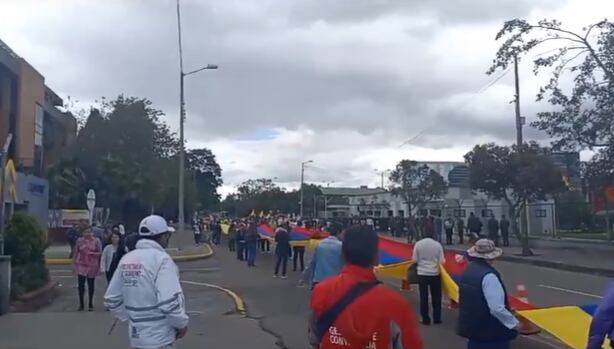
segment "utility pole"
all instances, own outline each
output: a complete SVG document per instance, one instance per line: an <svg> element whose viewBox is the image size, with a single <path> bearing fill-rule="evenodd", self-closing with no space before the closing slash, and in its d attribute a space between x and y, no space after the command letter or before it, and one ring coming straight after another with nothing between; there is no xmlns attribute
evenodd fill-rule
<svg viewBox="0 0 614 349"><path fill-rule="evenodd" d="M179 161L178 196L178 231L182 232L184 229L185 220L184 213L184 195L185 185L184 181L185 165L185 144L184 133L185 111L184 78L189 75L208 69L218 69L218 65L209 64L199 69L185 73L184 74L183 58L182 43L181 20L180 1L176 0L176 6L178 33L179 71L180 83L180 111L179 140L180 144L179 155Z"/></svg>
<svg viewBox="0 0 614 349"><path fill-rule="evenodd" d="M518 61L518 57L517 54L514 58L514 65L515 87L515 110L516 132L516 141L518 152L520 152L523 144L523 129L524 119L521 115L520 108L520 89ZM528 235L529 231L529 216L528 203L529 202L525 201L523 207L523 212L520 213L520 230Z"/></svg>
<svg viewBox="0 0 614 349"><path fill-rule="evenodd" d="M389 170L384 170L380 171L379 169L374 169L374 171L380 175L381 184L381 188L384 189L385 174L389 173L391 171Z"/></svg>
<svg viewBox="0 0 614 349"><path fill-rule="evenodd" d="M514 58L515 88L515 109L516 131L516 142L518 147L522 146L523 142L523 132L522 127L523 129L524 120L521 115L520 110L520 94L519 79L518 62L518 58L516 55Z"/></svg>
<svg viewBox="0 0 614 349"><path fill-rule="evenodd" d="M179 140L180 144L179 157L179 164L178 195L178 229L180 233L183 233L185 220L184 215L184 181L185 159L184 128L185 115L184 104L184 77L182 44L181 25L180 2L177 0L177 15L179 55L180 75L180 120Z"/></svg>
<svg viewBox="0 0 614 349"><path fill-rule="evenodd" d="M303 217L304 211L304 173L305 165L314 162L311 160L307 160L309 161L302 162L301 165L300 186L300 200L299 202L300 210L299 214L302 220Z"/></svg>

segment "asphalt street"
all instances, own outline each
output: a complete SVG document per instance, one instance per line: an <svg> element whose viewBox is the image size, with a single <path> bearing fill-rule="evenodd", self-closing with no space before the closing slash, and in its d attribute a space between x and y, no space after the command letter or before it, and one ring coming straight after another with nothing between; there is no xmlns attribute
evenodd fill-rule
<svg viewBox="0 0 614 349"><path fill-rule="evenodd" d="M233 348L246 347L258 349L278 348L299 349L308 349L306 330L309 311L310 289L297 287L299 273L289 272L289 279L272 278L274 254L259 254L256 268L248 268L245 263L239 261L223 246L219 246L212 258L179 264L191 320L189 335L177 345L179 349L204 348ZM113 348L128 348L126 328L123 324L118 325L111 334L107 334L113 321L109 313L102 310L102 294L106 283L101 276L97 281L96 312L77 313L76 279L68 266L51 267L51 276L60 283L60 297L51 305L37 313L25 314L12 314L0 318L0 347L10 349L35 349L85 347L92 349ZM526 285L531 303L542 306L596 303L608 282L606 278L506 262L497 262L496 266L502 273L508 288L513 292L518 284ZM426 348L439 349L466 348L465 342L455 334L456 309L444 309L443 324L436 326L420 326ZM547 334L519 338L514 344L514 349L562 349L567 347ZM207 286L213 284L235 291L246 302L247 316L238 313L232 298L224 292ZM405 292L417 315L417 295L415 291ZM192 235L174 236L182 244L188 244ZM399 288L395 281L390 287Z"/></svg>
<svg viewBox="0 0 614 349"><path fill-rule="evenodd" d="M246 300L250 317L259 319L263 327L279 338L282 348L295 349L308 349L306 338L307 321L309 313L308 306L310 294L308 288L297 288L298 273L291 273L287 280L272 278L273 254L259 254L256 268L248 268L244 263L240 262L224 248L217 248L215 257L221 268L217 282L236 291ZM445 309L443 316L444 324L437 326L420 326L426 348L445 349L466 348L465 342L455 334L456 310ZM497 266L504 272L504 279L509 273L511 282L507 287L515 289L514 278L522 279L522 275L526 275L537 284L548 284L569 286L569 283L558 283L566 277L591 278L584 275L569 273L565 274L555 273L551 270L518 264L498 263ZM561 349L567 347L554 338L545 333L543 334L519 338L514 344L514 349ZM541 287L535 295L535 301L543 300L543 304L533 302L540 306L552 305L574 299L583 305L586 300L595 301L590 297L578 295ZM418 308L418 299L415 291L405 292L416 313ZM602 285L607 281L598 278ZM390 286L398 289L399 285Z"/></svg>

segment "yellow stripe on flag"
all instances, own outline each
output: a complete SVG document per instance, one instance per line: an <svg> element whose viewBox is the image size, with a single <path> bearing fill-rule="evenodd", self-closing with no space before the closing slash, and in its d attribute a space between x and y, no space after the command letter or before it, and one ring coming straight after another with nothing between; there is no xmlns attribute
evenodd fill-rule
<svg viewBox="0 0 614 349"><path fill-rule="evenodd" d="M459 302L459 287L442 265L441 267L440 265L441 277L443 289L448 298L457 303Z"/></svg>
<svg viewBox="0 0 614 349"><path fill-rule="evenodd" d="M407 275L407 271L412 262L410 261L404 261L406 262L394 263L396 264L379 265L374 268L375 272L379 275L396 278L401 280L406 279Z"/></svg>
<svg viewBox="0 0 614 349"><path fill-rule="evenodd" d="M566 306L562 307L558 307L521 311L517 313L553 335L574 349L582 349L586 348L588 333L592 317L579 307L575 306ZM605 342L603 348L611 348Z"/></svg>

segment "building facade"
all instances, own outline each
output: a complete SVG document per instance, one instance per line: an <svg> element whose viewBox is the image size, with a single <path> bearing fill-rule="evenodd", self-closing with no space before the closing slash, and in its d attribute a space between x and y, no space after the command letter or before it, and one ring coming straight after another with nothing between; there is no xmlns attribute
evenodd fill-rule
<svg viewBox="0 0 614 349"><path fill-rule="evenodd" d="M9 210L25 210L40 218L42 224L47 221L48 193L48 184L45 178L46 169L61 158L76 137L77 127L76 119L69 113L58 110L63 104L62 99L46 85L44 76L31 65L0 40L0 145L4 144L10 133L13 137L8 150L7 159L11 160L18 173L16 186L18 195L16 199L9 194L5 198Z"/></svg>

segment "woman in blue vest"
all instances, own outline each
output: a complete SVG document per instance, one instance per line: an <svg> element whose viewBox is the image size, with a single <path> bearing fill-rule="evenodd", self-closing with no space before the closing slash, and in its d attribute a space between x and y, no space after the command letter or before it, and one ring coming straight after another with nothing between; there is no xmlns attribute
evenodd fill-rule
<svg viewBox="0 0 614 349"><path fill-rule="evenodd" d="M507 300L507 294L499 272L493 266L494 260L502 255L502 250L496 247L493 241L486 239L479 239L467 252L470 262L460 279L459 286L460 297L459 301L458 334L462 337L469 339L467 349L509 349L511 341L516 338L520 326L519 322L513 314Z"/></svg>

